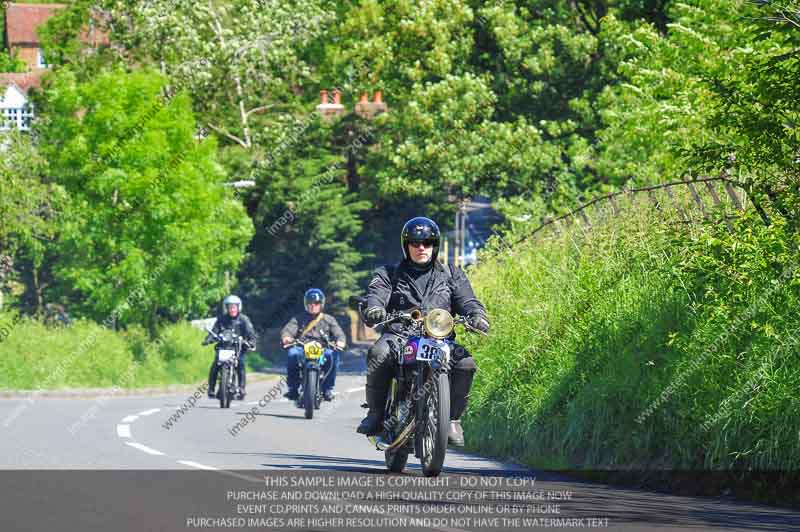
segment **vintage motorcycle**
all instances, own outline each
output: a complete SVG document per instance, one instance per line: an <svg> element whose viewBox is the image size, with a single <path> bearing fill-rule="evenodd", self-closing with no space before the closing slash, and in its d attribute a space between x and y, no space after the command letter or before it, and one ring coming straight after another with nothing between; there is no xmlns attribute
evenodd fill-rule
<svg viewBox="0 0 800 532"><path fill-rule="evenodd" d="M450 417L450 386L449 375L453 352L457 345L451 338L455 325L462 324L469 331L480 332L470 326L463 317L455 318L445 309L433 309L424 315L419 309L409 312L390 313L385 321L373 325L372 328L396 322L406 323L410 332L402 338L401 345L390 344L396 363L384 414L384 432L379 436L367 437L378 449L384 451L386 467L393 472L402 472L411 453L420 459L424 475L430 477L438 476L442 469L447 448ZM349 305L363 316L367 298L353 296Z"/></svg>
<svg viewBox="0 0 800 532"><path fill-rule="evenodd" d="M229 408L232 398L240 392L237 369L242 360L240 356L245 347L249 349L254 348L244 338L231 329L225 329L219 334L215 333L210 327L206 327L206 331L216 340L216 363L219 367L218 375L219 381L217 396L219 399L221 408Z"/></svg>
<svg viewBox="0 0 800 532"><path fill-rule="evenodd" d="M329 373L323 373L322 368L326 361L325 348L334 349L333 344L326 338L324 343L316 340L303 341L295 340L286 346L286 349L295 345L303 347L304 355L299 363L302 374L302 379L298 391L298 397L295 401L295 405L299 408L304 409L305 419L313 419L314 410L320 409L323 396L320 386Z"/></svg>

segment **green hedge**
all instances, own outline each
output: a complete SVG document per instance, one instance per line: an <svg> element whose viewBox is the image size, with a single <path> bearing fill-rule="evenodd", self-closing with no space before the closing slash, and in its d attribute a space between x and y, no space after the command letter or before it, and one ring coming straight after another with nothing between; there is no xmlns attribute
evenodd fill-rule
<svg viewBox="0 0 800 532"><path fill-rule="evenodd" d="M187 324L168 325L161 329L155 340L151 340L143 328L132 327L125 331L116 332L89 321L80 320L67 327L49 327L38 321L8 313L0 314L0 389L22 390L82 387L109 387L134 388L172 384L186 384L199 382L207 378L209 366L214 356L213 346L200 346L205 333ZM249 370L252 364L263 366L261 358L252 354L247 357Z"/></svg>

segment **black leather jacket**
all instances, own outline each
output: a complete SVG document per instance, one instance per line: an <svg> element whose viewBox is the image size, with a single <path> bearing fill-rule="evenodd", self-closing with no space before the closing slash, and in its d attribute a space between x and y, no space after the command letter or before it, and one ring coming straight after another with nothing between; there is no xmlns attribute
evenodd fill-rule
<svg viewBox="0 0 800 532"><path fill-rule="evenodd" d="M385 308L387 312L406 311L418 308L425 313L435 308L442 308L454 314L465 316L479 315L488 321L488 316L485 307L476 297L469 281L462 269L451 265L445 266L438 262L433 266L434 270L424 291L420 290L408 272L411 267L408 262L402 260L399 264L380 267L374 273L368 289L366 310L377 306ZM404 324L393 323L388 326L389 330L396 332L403 332Z"/></svg>
<svg viewBox="0 0 800 532"><path fill-rule="evenodd" d="M238 314L234 319L226 314L218 316L214 325L211 330L217 334L224 330L233 329L236 333L244 338L250 345L255 346L257 337L253 326L249 318L243 314ZM209 334L203 343L211 343L215 339Z"/></svg>

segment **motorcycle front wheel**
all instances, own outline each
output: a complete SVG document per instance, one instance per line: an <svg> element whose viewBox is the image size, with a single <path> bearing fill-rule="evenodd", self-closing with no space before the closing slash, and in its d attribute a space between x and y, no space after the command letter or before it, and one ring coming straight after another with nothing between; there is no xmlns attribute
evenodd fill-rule
<svg viewBox="0 0 800 532"><path fill-rule="evenodd" d="M385 463L388 470L394 473L401 473L404 469L407 463L409 452L408 446L404 444L397 449L384 451L385 457ZM396 379L393 379L390 388L390 392L385 409L384 419L393 419L397 420L399 416L397 405L398 401L397 395L399 386ZM395 424L395 430L399 429Z"/></svg>
<svg viewBox="0 0 800 532"><path fill-rule="evenodd" d="M221 379L219 386L219 390L220 408L229 408L230 402L230 391L229 389L230 369L227 365L223 365L220 374Z"/></svg>
<svg viewBox="0 0 800 532"><path fill-rule="evenodd" d="M426 392L417 400L417 424L415 430L415 441L420 457L423 473L427 477L436 477L441 473L447 448L450 417L450 400L449 379L447 373L433 371L429 369L425 381Z"/></svg>
<svg viewBox="0 0 800 532"><path fill-rule="evenodd" d="M305 369L303 388L303 402L306 419L312 419L315 407L318 380L317 377L317 370L312 368Z"/></svg>
<svg viewBox="0 0 800 532"><path fill-rule="evenodd" d="M404 445L400 448L393 451L385 451L385 461L387 469L391 472L398 473L402 472L406 466L409 455L408 449Z"/></svg>

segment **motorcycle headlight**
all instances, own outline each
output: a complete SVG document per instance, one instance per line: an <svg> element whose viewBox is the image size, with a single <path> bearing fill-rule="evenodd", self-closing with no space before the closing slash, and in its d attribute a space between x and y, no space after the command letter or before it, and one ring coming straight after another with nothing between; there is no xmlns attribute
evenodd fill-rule
<svg viewBox="0 0 800 532"><path fill-rule="evenodd" d="M304 349L304 354L307 359L318 359L322 354L323 350L322 345L318 342L315 341L305 344Z"/></svg>
<svg viewBox="0 0 800 532"><path fill-rule="evenodd" d="M451 314L447 311L443 309L434 309L427 314L424 321L424 326L426 333L432 337L439 339L443 339L447 337L452 333L454 326L454 320Z"/></svg>

